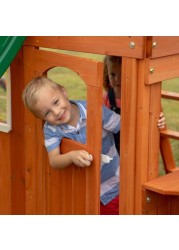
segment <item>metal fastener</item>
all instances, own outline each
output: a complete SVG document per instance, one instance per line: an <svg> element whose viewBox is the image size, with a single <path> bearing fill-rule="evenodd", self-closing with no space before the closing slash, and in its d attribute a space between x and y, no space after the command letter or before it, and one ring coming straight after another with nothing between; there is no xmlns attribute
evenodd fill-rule
<svg viewBox="0 0 179 250"><path fill-rule="evenodd" d="M152 46L154 49L157 45L157 42L154 41L152 44Z"/></svg>
<svg viewBox="0 0 179 250"><path fill-rule="evenodd" d="M134 42L130 42L130 44L129 45L131 49L135 48L135 43Z"/></svg>
<svg viewBox="0 0 179 250"><path fill-rule="evenodd" d="M151 73L149 74L153 74L154 72L154 68L150 68L149 72Z"/></svg>
<svg viewBox="0 0 179 250"><path fill-rule="evenodd" d="M146 202L149 203L151 202L151 198L150 197L146 197Z"/></svg>

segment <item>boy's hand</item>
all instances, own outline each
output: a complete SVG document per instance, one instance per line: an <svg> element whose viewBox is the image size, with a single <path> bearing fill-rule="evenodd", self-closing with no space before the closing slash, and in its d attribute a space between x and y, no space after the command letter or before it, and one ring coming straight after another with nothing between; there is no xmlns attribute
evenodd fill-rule
<svg viewBox="0 0 179 250"><path fill-rule="evenodd" d="M159 129L161 129L165 127L165 118L163 113L161 112L159 117L158 124Z"/></svg>
<svg viewBox="0 0 179 250"><path fill-rule="evenodd" d="M83 150L76 150L78 151L73 151L72 159L73 163L79 167L85 167L90 166L93 159L92 155L90 155L87 151Z"/></svg>

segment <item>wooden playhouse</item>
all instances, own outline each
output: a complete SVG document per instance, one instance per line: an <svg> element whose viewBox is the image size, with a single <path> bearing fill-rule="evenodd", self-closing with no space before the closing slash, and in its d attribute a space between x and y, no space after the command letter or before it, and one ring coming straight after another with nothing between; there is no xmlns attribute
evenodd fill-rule
<svg viewBox="0 0 179 250"><path fill-rule="evenodd" d="M137 214L179 214L179 173L173 157L169 138L179 139L179 132L165 129L159 132L157 122L161 108L161 97L179 100L179 93L161 92L161 81L179 76L179 37L91 37L69 37L58 37L27 37L10 64L11 73L12 113L12 130L8 133L0 132L0 214L99 214L100 166L101 132L101 113L103 74L103 63L70 55L42 50L42 47L56 49L122 56L122 99L121 150L120 191L120 214L132 215ZM29 80L35 76L45 74L50 69L57 66L69 68L78 74L85 82L87 86L88 115L87 128L87 144L83 145L71 141L63 140L62 151L65 152L71 149L85 148L93 155L94 159L92 166L83 170L72 165L62 170L54 170L49 165L46 151L44 146L42 128L42 122L31 115L25 108L22 102L22 90ZM167 175L158 176L159 156L160 149Z"/></svg>

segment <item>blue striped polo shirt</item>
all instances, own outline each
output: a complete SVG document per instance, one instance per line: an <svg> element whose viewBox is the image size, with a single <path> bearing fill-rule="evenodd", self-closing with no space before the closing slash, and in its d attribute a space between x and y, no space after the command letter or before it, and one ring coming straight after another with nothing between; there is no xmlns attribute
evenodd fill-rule
<svg viewBox="0 0 179 250"><path fill-rule="evenodd" d="M108 155L109 157L113 158L109 163L105 163L101 162L101 178L100 197L100 201L105 205L115 198L119 195L119 155L116 149L113 134L118 132L120 128L120 116L113 111L107 108L103 104L102 109L102 154ZM80 113L80 117L76 128L70 125L65 124L61 125L51 125L47 122L45 122L44 127L45 145L48 152L49 152L59 146L63 138L68 138L79 142L85 145L86 141L86 126L87 116L86 101L70 101L78 106ZM80 131L80 133L77 132Z"/></svg>

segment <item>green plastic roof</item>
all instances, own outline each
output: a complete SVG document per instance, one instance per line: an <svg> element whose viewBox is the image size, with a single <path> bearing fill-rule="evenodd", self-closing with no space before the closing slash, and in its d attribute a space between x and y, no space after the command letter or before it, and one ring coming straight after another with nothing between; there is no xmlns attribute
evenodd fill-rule
<svg viewBox="0 0 179 250"><path fill-rule="evenodd" d="M9 66L13 60L15 56L18 52L22 45L26 37L24 36L0 36L0 77L2 77L2 76Z"/></svg>

